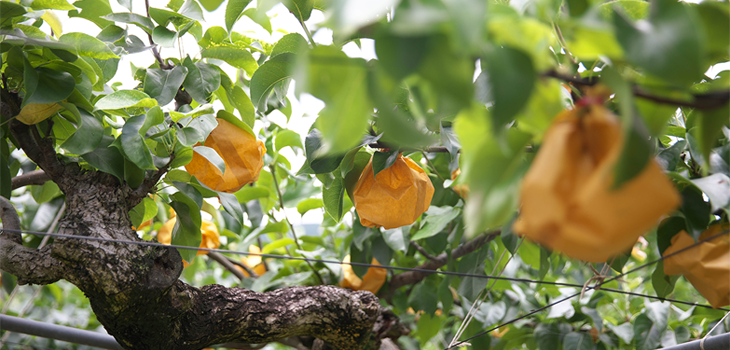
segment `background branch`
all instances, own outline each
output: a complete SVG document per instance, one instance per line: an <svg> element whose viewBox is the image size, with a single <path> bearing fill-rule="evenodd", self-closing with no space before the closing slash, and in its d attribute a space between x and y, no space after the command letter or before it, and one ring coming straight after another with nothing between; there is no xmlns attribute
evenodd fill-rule
<svg viewBox="0 0 730 350"><path fill-rule="evenodd" d="M33 171L22 174L12 178L12 189L14 190L18 188L30 185L42 185L46 182L50 180L50 177L46 174L44 170L39 169Z"/></svg>

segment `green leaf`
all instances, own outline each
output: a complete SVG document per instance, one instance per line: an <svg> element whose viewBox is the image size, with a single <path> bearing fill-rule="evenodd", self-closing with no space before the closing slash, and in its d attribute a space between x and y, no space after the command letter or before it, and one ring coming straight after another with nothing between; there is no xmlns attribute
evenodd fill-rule
<svg viewBox="0 0 730 350"><path fill-rule="evenodd" d="M77 131L60 146L72 154L82 155L94 151L96 148L102 141L104 126L96 117L82 109L79 109L80 119L77 125Z"/></svg>
<svg viewBox="0 0 730 350"><path fill-rule="evenodd" d="M696 188L691 186L687 186L681 191L682 199L682 203L680 209L684 215L686 224L687 232L696 240L707 227L710 221L711 209L709 203L705 202L701 191Z"/></svg>
<svg viewBox="0 0 730 350"><path fill-rule="evenodd" d="M226 6L225 15L225 22L227 30L230 32L232 28L235 23L240 17L246 7L252 0L229 0Z"/></svg>
<svg viewBox="0 0 730 350"><path fill-rule="evenodd" d="M124 158L120 151L115 147L100 147L92 152L81 155L81 158L88 162L92 166L102 171L113 175L119 179L120 183L123 183L124 177Z"/></svg>
<svg viewBox="0 0 730 350"><path fill-rule="evenodd" d="M256 199L263 198L267 198L270 196L270 192L267 188L259 187L255 187L245 186L233 194L237 197L239 202L244 203Z"/></svg>
<svg viewBox="0 0 730 350"><path fill-rule="evenodd" d="M217 9L224 0L200 0L201 5L207 10L205 11L211 12Z"/></svg>
<svg viewBox="0 0 730 350"><path fill-rule="evenodd" d="M417 331L416 335L421 343L424 344L426 343L437 334L441 328L441 319L437 316L430 314L422 314L416 323L416 327Z"/></svg>
<svg viewBox="0 0 730 350"><path fill-rule="evenodd" d="M292 70L295 57L293 54L285 53L272 58L260 66L252 76L250 88L251 94L251 99L255 107L260 111L265 111L269 94L273 88L279 84L283 84L292 77L291 68Z"/></svg>
<svg viewBox="0 0 730 350"><path fill-rule="evenodd" d="M202 240L200 228L202 223L200 210L191 199L181 192L171 195L174 199L170 204L176 212L177 219L173 228L172 233L171 244L175 245L179 245L198 248ZM178 249L179 253L186 262L190 263L197 254L197 250L189 249Z"/></svg>
<svg viewBox="0 0 730 350"><path fill-rule="evenodd" d="M271 53L271 57L274 57L280 54L285 53L300 54L298 53L305 52L309 47L307 41L301 35L297 33L290 33L281 38L274 46Z"/></svg>
<svg viewBox="0 0 730 350"><path fill-rule="evenodd" d="M72 75L66 72L61 71L57 71L42 67L33 69L30 63L26 63L24 71L26 95L23 101L23 106L32 103L50 103L62 101L71 95L75 86L75 81Z"/></svg>
<svg viewBox="0 0 730 350"><path fill-rule="evenodd" d="M542 350L555 349L559 349L560 339L560 331L557 323L539 323L535 329L533 335L537 343L538 349Z"/></svg>
<svg viewBox="0 0 730 350"><path fill-rule="evenodd" d="M172 185L177 189L194 203L198 209L201 210L204 204L203 195L193 183L186 183L174 181L173 180ZM213 195L218 194L214 191L211 191Z"/></svg>
<svg viewBox="0 0 730 350"><path fill-rule="evenodd" d="M31 4L31 8L35 10L49 9L62 10L76 10L76 8L70 4L65 0L34 0Z"/></svg>
<svg viewBox="0 0 730 350"><path fill-rule="evenodd" d="M208 103L209 96L217 90L221 84L221 79L220 72L214 67L206 63L202 62L193 63L188 56L182 63L189 70L182 85L195 101L201 104Z"/></svg>
<svg viewBox="0 0 730 350"><path fill-rule="evenodd" d="M634 330L630 322L627 322L617 326L613 326L612 324L608 323L608 328L610 328L613 332L615 334L622 340L627 344L631 344L634 337Z"/></svg>
<svg viewBox="0 0 730 350"><path fill-rule="evenodd" d="M277 151L279 151L286 147L290 147L293 149L296 147L303 150L304 148L299 134L292 130L282 130L276 134L275 141L275 147Z"/></svg>
<svg viewBox="0 0 730 350"><path fill-rule="evenodd" d="M667 149L660 151L656 158L657 161L662 167L664 169L671 172L676 170L678 164L681 159L681 153L686 149L687 145L687 141L683 140L679 140L673 145Z"/></svg>
<svg viewBox="0 0 730 350"><path fill-rule="evenodd" d="M290 238L282 238L265 245L262 250L261 254L270 254L277 249L285 247L291 245L295 244L294 240ZM281 222L277 223L274 223L278 226L277 231L269 231L272 232L276 232L285 233L289 230L285 222ZM269 226L267 224L267 229Z"/></svg>
<svg viewBox="0 0 730 350"><path fill-rule="evenodd" d="M209 147L203 146L196 146L198 147L193 147L193 151L196 152L203 157L220 170L221 174L225 173L226 166L224 161L222 157L213 149Z"/></svg>
<svg viewBox="0 0 730 350"><path fill-rule="evenodd" d="M68 33L63 35L59 38L59 42L73 46L79 55L103 60L115 58L119 58L120 57L113 53L105 43L98 39L89 35L81 33Z"/></svg>
<svg viewBox="0 0 730 350"><path fill-rule="evenodd" d="M388 246L394 251L407 251L410 243L409 234L410 229L410 225L406 226L393 229L386 230L382 230L382 234L383 238Z"/></svg>
<svg viewBox="0 0 730 350"><path fill-rule="evenodd" d="M125 23L134 24L146 31L144 32L150 33L156 27L150 18L138 14L132 13L113 13L103 17L112 21Z"/></svg>
<svg viewBox="0 0 730 350"><path fill-rule="evenodd" d="M730 106L726 103L723 107L707 110L703 110L697 111L699 119L695 121L695 126L690 129L690 131L698 143L701 153L705 160L705 164L709 164L709 159L712 148L716 145L723 126L730 126L728 115L730 115Z"/></svg>
<svg viewBox="0 0 730 350"><path fill-rule="evenodd" d="M488 250L486 249L482 249L466 255L458 262L458 272L479 275L485 275L485 264L484 262L487 256ZM475 300L479 294L486 286L489 280L485 278L471 277L462 277L458 290L458 294L470 300Z"/></svg>
<svg viewBox="0 0 730 350"><path fill-rule="evenodd" d="M112 110L133 107L153 107L157 105L157 101L149 97L150 96L143 92L138 90L120 90L103 97L96 102L95 107L96 109L107 110Z"/></svg>
<svg viewBox="0 0 730 350"><path fill-rule="evenodd" d="M180 66L176 66L171 70L155 69L151 68L147 70L144 83L144 92L156 99L159 105L162 106L166 105L172 101L183 82L187 74L187 68Z"/></svg>
<svg viewBox="0 0 730 350"><path fill-rule="evenodd" d="M685 219L681 217L677 216L673 216L663 220L660 224L657 229L657 244L660 254L663 254L666 249L671 246L671 239L678 233L683 230L686 230Z"/></svg>
<svg viewBox="0 0 730 350"><path fill-rule="evenodd" d="M569 332L565 337L563 341L563 350L591 350L596 348L593 342L590 334L582 332Z"/></svg>
<svg viewBox="0 0 730 350"><path fill-rule="evenodd" d="M398 81L417 71L421 63L429 52L431 38L427 36L398 36L390 34L379 36L375 42L375 49L380 63L393 78Z"/></svg>
<svg viewBox="0 0 730 350"><path fill-rule="evenodd" d="M318 129L314 128L310 132L305 138L305 152L307 156L307 161L312 171L316 174L320 174L332 172L339 167L345 155L335 156L318 156L322 147L322 136Z"/></svg>
<svg viewBox="0 0 730 350"><path fill-rule="evenodd" d="M24 6L11 2L3 1L0 4L0 28L11 27L12 23L11 19L15 17L23 16L27 12Z"/></svg>
<svg viewBox="0 0 730 350"><path fill-rule="evenodd" d="M156 26L152 32L152 38L153 42L162 46L163 47L168 47L173 48L178 38L178 32L170 30L163 26Z"/></svg>
<svg viewBox="0 0 730 350"><path fill-rule="evenodd" d="M432 206L426 211L426 215L422 222L420 229L414 234L411 240L417 240L431 237L439 233L446 228L446 226L460 214L460 209L458 208L446 206L447 207L438 207Z"/></svg>
<svg viewBox="0 0 730 350"><path fill-rule="evenodd" d="M333 218L338 223L344 214L344 206L343 202L345 190L342 178L340 177L338 172L334 172L335 178L328 188L323 185L323 201L325 212Z"/></svg>
<svg viewBox="0 0 730 350"><path fill-rule="evenodd" d="M310 210L316 209L324 207L324 204L322 199L316 198L307 198L309 199L305 199L297 204L297 209L300 215L303 215Z"/></svg>
<svg viewBox="0 0 730 350"><path fill-rule="evenodd" d="M625 52L628 61L642 68L647 72L670 83L685 86L701 79L704 71L704 38L702 34L701 24L695 20L697 15L691 7L675 0L656 0L653 7L647 23L643 24L629 22L621 12L613 16L618 40Z"/></svg>
<svg viewBox="0 0 730 350"><path fill-rule="evenodd" d="M301 22L307 21L309 18L314 7L314 0L287 0L283 3L295 17Z"/></svg>
<svg viewBox="0 0 730 350"><path fill-rule="evenodd" d="M256 135L255 134L249 125L241 121L238 117L231 113L227 112L224 110L219 110L216 115L216 117L227 121L248 132L252 135Z"/></svg>
<svg viewBox="0 0 730 350"><path fill-rule="evenodd" d="M730 214L730 177L722 173L718 173L705 177L691 180L693 184L703 191L709 198L711 206L711 211L714 212L719 209L723 209Z"/></svg>
<svg viewBox="0 0 730 350"><path fill-rule="evenodd" d="M31 186L31 194L34 200L39 204L45 203L63 194L56 183L52 181L46 181L43 185L35 186Z"/></svg>
<svg viewBox="0 0 730 350"><path fill-rule="evenodd" d="M409 306L413 308L416 311L424 310L424 315L433 315L437 309L438 297L437 290L438 292L438 286L431 278L427 278L415 285L409 296L408 301Z"/></svg>
<svg viewBox="0 0 730 350"><path fill-rule="evenodd" d="M530 57L521 51L507 47L501 47L490 50L484 58L488 75L488 80L491 86L491 92L494 97L493 120L496 129L510 122L526 104L529 99L537 77Z"/></svg>
<svg viewBox="0 0 730 350"><path fill-rule="evenodd" d="M140 134L141 129L145 121L145 115L140 115L138 116L132 117L127 120L122 130L122 133L119 138L125 157L131 161L137 166L142 169L155 169L151 153L143 138Z"/></svg>
<svg viewBox="0 0 730 350"><path fill-rule="evenodd" d="M659 261L656 266L654 271L652 274L652 285L656 293L658 298L664 298L671 294L674 289L675 284L679 277L679 275L673 276L667 276L664 272L663 261Z"/></svg>
<svg viewBox="0 0 730 350"><path fill-rule="evenodd" d="M249 127L253 127L255 122L255 110L253 105L248 97L240 86L235 85L230 88L226 90L231 101L240 114L242 119Z"/></svg>
<svg viewBox="0 0 730 350"><path fill-rule="evenodd" d="M372 161L373 173L374 177L377 177L377 174L393 165L396 160L397 160L400 153L398 150L390 150L392 151L380 152L376 152L373 154Z"/></svg>
<svg viewBox="0 0 730 350"><path fill-rule="evenodd" d="M103 18L105 16L113 12L108 0L82 0L74 2L74 6L81 9L81 11L73 10L68 12L68 17L79 17L84 18L96 24L100 28L104 28L114 23Z"/></svg>
<svg viewBox="0 0 730 350"><path fill-rule="evenodd" d="M637 350L652 350L659 347L661 339L661 331L657 328L649 317L645 314L640 314L634 321L634 343Z"/></svg>
<svg viewBox="0 0 730 350"><path fill-rule="evenodd" d="M236 195L230 193L222 192L217 192L222 206L223 206L227 213L237 220L239 224L243 225L243 211Z"/></svg>
<svg viewBox="0 0 730 350"><path fill-rule="evenodd" d="M183 15L189 18L200 21L205 21L203 13L201 8L198 4L196 0L185 0L185 1L181 8L178 12Z"/></svg>
<svg viewBox="0 0 730 350"><path fill-rule="evenodd" d="M145 197L142 201L129 212L130 218L132 222L132 226L138 227L144 222L151 219L157 215L158 208L155 202L150 197Z"/></svg>
<svg viewBox="0 0 730 350"><path fill-rule="evenodd" d="M636 127L631 127L625 137L625 139L621 155L615 167L613 189L619 189L625 182L630 180L641 173L651 159L653 152L652 148L647 139Z"/></svg>
<svg viewBox="0 0 730 350"><path fill-rule="evenodd" d="M360 139L352 135L361 135L367 127L368 122L373 111L373 107L370 101L367 88L367 71L364 60L348 58L339 48L327 46L319 46L310 51L306 82L302 82L302 91L306 91L325 102L326 106L321 112L315 126L322 132L323 148L319 151L325 153L343 153L356 146L360 143Z"/></svg>
<svg viewBox="0 0 730 350"><path fill-rule="evenodd" d="M201 57L219 59L224 61L234 67L244 69L249 76L255 76L255 73L259 68L258 64L252 55L250 51L240 47L232 45L223 44L219 46L213 46L206 48L201 51Z"/></svg>

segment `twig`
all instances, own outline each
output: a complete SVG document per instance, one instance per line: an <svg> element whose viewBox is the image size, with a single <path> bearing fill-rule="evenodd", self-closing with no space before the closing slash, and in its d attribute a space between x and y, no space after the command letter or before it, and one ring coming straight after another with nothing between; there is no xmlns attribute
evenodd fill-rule
<svg viewBox="0 0 730 350"><path fill-rule="evenodd" d="M38 169L12 178L12 183L11 188L14 190L18 188L30 185L42 185L46 182L50 180L50 177L46 174L44 170Z"/></svg>
<svg viewBox="0 0 730 350"><path fill-rule="evenodd" d="M278 196L279 202L284 218L288 225L294 239L296 245L298 249L303 251L303 249L299 243L298 238L295 231L293 226L287 216L285 210L282 193L280 189L278 181L276 177L276 173L274 165L269 165L269 167ZM317 277L321 284L325 284L324 280L322 277L310 262L306 260L306 262Z"/></svg>
<svg viewBox="0 0 730 350"><path fill-rule="evenodd" d="M384 292L382 297L389 299L397 289L403 286L418 283L429 274L428 273L419 271L408 271L396 275L391 279L388 291ZM457 259L466 255L480 248L484 245L490 242L500 235L501 231L496 231L487 234L483 234L468 242L452 250L450 257L452 259ZM449 256L446 252L438 255L435 259L418 266L415 268L426 270L436 270L448 263Z"/></svg>
<svg viewBox="0 0 730 350"><path fill-rule="evenodd" d="M718 108L730 102L730 90L720 91L708 93L692 95L693 99L691 101L685 100L678 100L654 95L637 85L632 85L633 94L639 97L653 101L658 103L674 105L680 107L686 107L707 110ZM587 86L592 86L598 83L599 79L595 77L584 78L566 75L553 70L542 73L542 76L556 78L576 85Z"/></svg>
<svg viewBox="0 0 730 350"><path fill-rule="evenodd" d="M140 202L157 184L161 178L168 170L171 164L175 157L175 153L172 153L168 162L164 166L159 169L151 176L145 179L141 185L134 189L130 195L129 199L132 205L131 208Z"/></svg>
<svg viewBox="0 0 730 350"><path fill-rule="evenodd" d="M159 63L161 68L164 69L169 69L170 67L165 63L160 54L154 41L153 42L152 34L148 32L149 33L147 33L150 44L152 47L152 51L155 58L158 62ZM149 10L150 7L149 0L145 0L145 5L146 13L147 17L151 19L150 13Z"/></svg>
<svg viewBox="0 0 730 350"><path fill-rule="evenodd" d="M430 167L433 171L438 177L443 183L445 180L439 173L434 165L428 157L425 152L426 151L421 151L421 153L426 160Z"/></svg>
<svg viewBox="0 0 730 350"><path fill-rule="evenodd" d="M410 241L410 245L414 247L418 252L429 260L433 261L437 260L437 257L435 257L427 252L424 248L413 241Z"/></svg>
<svg viewBox="0 0 730 350"><path fill-rule="evenodd" d="M241 280L244 280L246 277L228 258L219 253L215 252L209 252L208 256L220 264L232 273ZM251 276L250 271L247 270Z"/></svg>

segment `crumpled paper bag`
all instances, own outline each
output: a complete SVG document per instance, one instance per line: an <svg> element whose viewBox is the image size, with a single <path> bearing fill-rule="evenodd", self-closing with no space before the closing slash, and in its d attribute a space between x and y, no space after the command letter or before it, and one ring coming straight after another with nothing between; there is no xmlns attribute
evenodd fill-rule
<svg viewBox="0 0 730 350"><path fill-rule="evenodd" d="M361 280L354 272L350 264L341 264L343 271L344 278L340 282L340 286L344 288L348 288L355 291L362 290L369 291L374 294L377 293L384 283L387 277L387 270L383 268L370 267ZM352 260L348 254L343 260L344 263L348 263ZM377 259L373 258L371 264L374 265L380 265Z"/></svg>
<svg viewBox="0 0 730 350"><path fill-rule="evenodd" d="M546 134L542 145L522 183L520 196L522 204L519 217L513 227L514 231L547 247L577 259L593 262L604 262L610 257L627 250L663 216L673 211L680 204L680 197L671 181L667 178L654 160L650 160L642 172L616 189L612 189L615 166L622 151L623 137L621 126L616 117L600 104L591 104L582 108L562 112L555 120Z"/></svg>
<svg viewBox="0 0 730 350"><path fill-rule="evenodd" d="M360 217L360 221L363 226L372 227L382 226L386 229L391 229L414 223L429 207L434 193L434 188L426 172L410 159L399 155L394 164L373 176L372 158L361 174L353 192L354 200L354 205Z"/></svg>
<svg viewBox="0 0 730 350"><path fill-rule="evenodd" d="M205 146L213 149L223 158L225 165L225 173L221 173L220 169L196 152L193 152L193 158L185 167L188 172L193 175L202 183L214 190L232 193L237 191L246 184L256 181L263 166L263 157L266 152L266 148L263 142L248 132L223 119L217 118L218 125L205 140Z"/></svg>
<svg viewBox="0 0 730 350"><path fill-rule="evenodd" d="M709 302L715 308L730 305L730 232L710 241L704 242L683 252L669 257L664 260L664 271L666 275L682 274ZM672 245L664 251L664 256L674 253L695 243L694 239L684 230L674 236L671 241ZM709 238L729 229L730 223L713 225L700 235L699 240Z"/></svg>

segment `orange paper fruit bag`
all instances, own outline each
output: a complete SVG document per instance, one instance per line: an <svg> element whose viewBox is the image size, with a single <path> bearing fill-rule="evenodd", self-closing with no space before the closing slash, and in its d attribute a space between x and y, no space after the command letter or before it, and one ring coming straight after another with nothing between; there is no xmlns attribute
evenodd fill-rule
<svg viewBox="0 0 730 350"><path fill-rule="evenodd" d="M255 138L255 136L225 120L217 118L218 125L205 140L205 145L215 150L225 162L225 173L221 173L221 170L195 151L191 162L185 166L188 172L193 175L202 183L214 190L232 193L238 190L247 184L256 181L263 166L263 156L267 152L263 142Z"/></svg>
<svg viewBox="0 0 730 350"><path fill-rule="evenodd" d="M664 215L674 210L680 202L680 198L673 185L654 160L650 160L640 174L625 182L617 189L612 188L614 179L614 169L622 150L623 138L621 126L616 117L601 104L593 104L585 107L562 112L555 120L546 134L542 145L522 183L520 196L522 204L519 217L513 227L515 231L551 249L559 251L571 257L590 262L603 262L612 256L627 250Z"/></svg>
<svg viewBox="0 0 730 350"><path fill-rule="evenodd" d="M721 236L693 247L675 255L670 256L664 260L664 271L666 275L682 274L709 302L715 308L730 305L730 232ZM685 248L695 243L694 239L684 230L674 236L671 241L672 245L666 249L663 255L669 255ZM699 240L703 240L730 229L730 223L713 225L700 235Z"/></svg>
<svg viewBox="0 0 730 350"><path fill-rule="evenodd" d="M353 270L351 264L342 264L343 273L344 277L340 284L341 287L356 290L364 290L369 291L375 295L385 282L387 275L387 270L383 268L370 267L361 280ZM342 262L349 263L350 261L350 255L347 255ZM376 265L380 265L377 259L373 258L371 264Z"/></svg>
<svg viewBox="0 0 730 350"><path fill-rule="evenodd" d="M202 238L200 246L201 248L216 249L220 246L220 237L219 232L215 224L207 220L202 220L201 228ZM157 239L159 243L167 245L171 244L171 234L176 222L176 218L174 216L159 228L157 235ZM209 254L207 251L198 250L196 256ZM184 267L187 267L189 264L183 260Z"/></svg>
<svg viewBox="0 0 730 350"><path fill-rule="evenodd" d="M426 172L410 159L400 155L391 166L379 172L377 176L373 176L372 158L361 174L353 192L354 200L354 205L360 217L360 221L363 226L372 227L383 226L386 230L411 224L417 220L419 216L429 208L434 192L434 188Z"/></svg>

